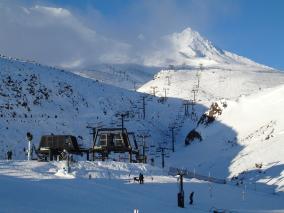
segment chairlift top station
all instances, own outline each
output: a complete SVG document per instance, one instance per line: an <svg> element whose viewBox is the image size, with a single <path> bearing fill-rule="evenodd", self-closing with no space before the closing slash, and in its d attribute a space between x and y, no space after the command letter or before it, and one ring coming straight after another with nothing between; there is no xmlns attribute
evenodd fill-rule
<svg viewBox="0 0 284 213"><path fill-rule="evenodd" d="M83 153L87 153L87 159L89 158L88 156L89 150L84 148L80 147L75 136L69 135L43 135L40 142L39 146L36 152L37 152L38 158L42 160L46 160L48 156L50 161L51 160L55 159L59 156L60 157L64 150L71 154L75 154L82 155Z"/></svg>
<svg viewBox="0 0 284 213"><path fill-rule="evenodd" d="M120 129L122 128L94 128L93 131L94 132L93 137L93 150L96 151L101 151L103 150L116 152L118 153L127 151L131 150L136 151L138 150L138 146L135 138L135 134L131 132L128 133L126 128Z"/></svg>
<svg viewBox="0 0 284 213"><path fill-rule="evenodd" d="M110 153L129 153L129 158L130 162L134 161L139 162L140 158L139 151L135 135L132 131L128 133L126 128L93 128L93 148L92 146L93 159L97 158L96 157L96 154L99 154L102 159L103 159L107 158ZM131 159L133 154L137 157L136 158L135 160Z"/></svg>
<svg viewBox="0 0 284 213"><path fill-rule="evenodd" d="M38 154L38 159L43 160L51 160L60 158L61 155L64 150L71 154L80 155L86 154L89 161L89 154L92 153L93 155L93 160L98 159L106 160L111 153L129 153L129 162L141 162L142 159L139 153L139 150L135 135L133 132L127 132L127 128L92 128L93 132L93 143L92 147L88 148L84 148L79 145L76 137L72 135L43 135L41 138L38 149L36 151L37 156ZM136 157L133 159L133 155Z"/></svg>

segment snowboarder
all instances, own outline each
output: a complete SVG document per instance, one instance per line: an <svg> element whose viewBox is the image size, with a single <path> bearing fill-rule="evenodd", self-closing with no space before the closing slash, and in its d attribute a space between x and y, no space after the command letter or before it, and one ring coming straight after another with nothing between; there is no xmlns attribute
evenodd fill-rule
<svg viewBox="0 0 284 213"><path fill-rule="evenodd" d="M194 191L190 193L189 200L190 200L189 204L192 205L193 203L193 201Z"/></svg>

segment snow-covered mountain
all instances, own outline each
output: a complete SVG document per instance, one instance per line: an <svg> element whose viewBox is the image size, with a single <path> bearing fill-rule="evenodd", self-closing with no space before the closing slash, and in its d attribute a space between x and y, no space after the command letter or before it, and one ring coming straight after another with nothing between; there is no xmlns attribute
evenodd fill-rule
<svg viewBox="0 0 284 213"><path fill-rule="evenodd" d="M195 31L190 28L186 28L186 29L179 33L175 33L165 36L158 42L157 47L153 52L145 57L144 64L148 65L157 66L163 66L171 64L174 65L191 65L195 66L201 63L206 66L212 65L233 64L243 65L257 67L266 67L256 63L248 59L218 48L208 40L202 37L199 33Z"/></svg>
<svg viewBox="0 0 284 213"><path fill-rule="evenodd" d="M189 65L177 66L172 66L157 73L152 80L143 85L138 91L152 94L155 90L156 96L184 99L189 105L188 116L176 140L181 142L179 150L171 160L173 165L186 167L207 176L209 171L213 176L222 177L244 176L247 181L258 182L274 185L278 190L283 191L283 157L283 136L283 97L284 73L255 63L251 61L216 48L209 42L200 38L198 33L187 30L181 34L176 34L173 40L180 44L192 44L190 45L174 45L187 52ZM210 108L215 101L221 108L222 114L217 116L212 124L207 125L201 118L204 111L200 110L200 106ZM197 131L202 136L202 143L195 139L191 145L185 148L185 139L191 130ZM214 60L213 64L202 60L202 66L198 65L194 66L191 61L196 59L199 63L201 57ZM181 62L183 56L174 53L176 61ZM205 54L197 54L194 49L198 49ZM256 165L262 165L261 174ZM183 35L193 34L193 39ZM233 56L230 60L227 56ZM192 100L195 105L191 106ZM171 51L176 53L179 51Z"/></svg>
<svg viewBox="0 0 284 213"><path fill-rule="evenodd" d="M269 72L273 70L272 68L256 63L249 59L218 48L208 40L204 38L197 32L189 28L187 28L179 33L174 33L163 37L152 45L147 52L138 54L134 61L138 64L100 64L73 71L77 74L94 79L98 80L105 83L132 90L143 85L149 81L161 70L184 70L188 69L196 71L202 63L203 69L211 69L215 72L216 70L229 71L236 71L235 74L231 74L231 72L224 72L224 79L228 74L232 75L238 75L238 72L246 71L262 71ZM183 79L188 80L193 79L190 75ZM250 80L250 75L243 81ZM253 72L247 74L249 75Z"/></svg>

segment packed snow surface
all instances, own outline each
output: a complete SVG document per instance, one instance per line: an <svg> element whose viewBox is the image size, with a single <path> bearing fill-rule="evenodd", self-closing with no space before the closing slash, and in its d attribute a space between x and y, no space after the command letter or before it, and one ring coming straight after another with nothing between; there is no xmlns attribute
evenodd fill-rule
<svg viewBox="0 0 284 213"><path fill-rule="evenodd" d="M284 206L283 199L283 195L276 195L270 192L260 192L249 189L244 190L243 186L239 187L231 184L214 184L194 179L185 179L184 187L185 195L185 209L177 208L177 196L178 188L176 177L171 177L166 175L166 171L148 165L138 164L131 164L116 162L82 162L73 163L71 167L71 174L58 176L58 171L64 167L63 162L55 162L51 163L31 161L0 161L0 175L1 197L0 201L1 213L16 212L94 212L112 212L123 213L127 212L132 213L136 209L143 213L166 212L170 213L175 212L208 212L213 209L226 210L226 212L283 212ZM141 171L145 175L145 184L139 184L133 180ZM193 207L188 204L188 196L191 191L195 191ZM72 174L73 178L69 178Z"/></svg>

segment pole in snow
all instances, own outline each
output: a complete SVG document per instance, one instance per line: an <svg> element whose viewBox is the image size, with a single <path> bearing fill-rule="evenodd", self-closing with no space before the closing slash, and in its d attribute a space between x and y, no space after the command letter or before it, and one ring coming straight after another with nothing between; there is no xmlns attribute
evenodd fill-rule
<svg viewBox="0 0 284 213"><path fill-rule="evenodd" d="M29 162L32 158L32 147L31 142L32 144L33 135L29 132L28 131L26 136L28 141L28 153L27 153L28 155L27 158L28 156L28 160Z"/></svg>
<svg viewBox="0 0 284 213"><path fill-rule="evenodd" d="M165 162L164 158L165 158L164 148L161 148L162 162L162 168L166 167L165 166Z"/></svg>
<svg viewBox="0 0 284 213"><path fill-rule="evenodd" d="M209 195L211 199L213 197L212 190L212 185L210 181L209 184Z"/></svg>
<svg viewBox="0 0 284 213"><path fill-rule="evenodd" d="M209 195L211 199L213 197L212 190L211 176L210 170L208 175L209 185Z"/></svg>
<svg viewBox="0 0 284 213"><path fill-rule="evenodd" d="M184 173L181 171L178 172L179 178L179 185L178 200L178 207L183 208L184 208L184 196L183 183L183 179Z"/></svg>
<svg viewBox="0 0 284 213"><path fill-rule="evenodd" d="M71 161L69 153L65 148L64 151L63 151L66 157L65 165L65 169L67 173L70 173L71 170L70 165L70 159Z"/></svg>
<svg viewBox="0 0 284 213"><path fill-rule="evenodd" d="M246 184L244 184L244 187L242 193L242 199L244 202L245 198L246 188Z"/></svg>
<svg viewBox="0 0 284 213"><path fill-rule="evenodd" d="M174 131L175 127L171 127L171 131L172 141L172 152L175 152L175 138Z"/></svg>

